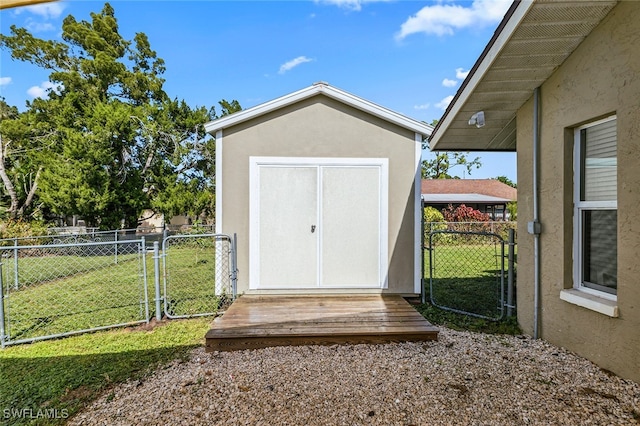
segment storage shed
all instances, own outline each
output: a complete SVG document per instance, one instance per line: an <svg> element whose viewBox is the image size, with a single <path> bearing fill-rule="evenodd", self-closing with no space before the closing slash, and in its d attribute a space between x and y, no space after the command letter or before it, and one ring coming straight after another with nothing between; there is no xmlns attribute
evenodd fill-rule
<svg viewBox="0 0 640 426"><path fill-rule="evenodd" d="M419 295L421 283L421 196L420 173L422 141L431 134L431 126L387 109L324 83L316 83L304 89L254 107L207 123L205 129L216 138L216 233L237 233L238 293L282 293L286 294L315 293L389 293L407 295Z"/></svg>

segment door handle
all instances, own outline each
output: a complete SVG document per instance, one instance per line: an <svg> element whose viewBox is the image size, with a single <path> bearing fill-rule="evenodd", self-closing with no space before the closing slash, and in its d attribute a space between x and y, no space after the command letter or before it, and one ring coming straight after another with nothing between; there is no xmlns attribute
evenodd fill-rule
<svg viewBox="0 0 640 426"><path fill-rule="evenodd" d="M311 225L311 233L314 233L316 228L316 227L315 225Z"/></svg>

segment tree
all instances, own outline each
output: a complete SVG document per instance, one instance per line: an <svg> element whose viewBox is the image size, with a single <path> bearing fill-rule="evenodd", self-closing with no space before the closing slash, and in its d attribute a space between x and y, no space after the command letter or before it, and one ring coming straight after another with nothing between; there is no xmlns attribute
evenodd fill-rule
<svg viewBox="0 0 640 426"><path fill-rule="evenodd" d="M479 156L471 160L466 157L468 153L456 152L452 152L451 155L447 152L434 152L435 157L429 160L423 160L421 166L421 175L423 179L459 179L459 177L452 176L449 172L453 167L459 166L463 166L470 175L473 168L478 169L482 165ZM429 149L428 143L425 141L422 146L423 150ZM434 119L430 125L434 127L438 125L438 120Z"/></svg>
<svg viewBox="0 0 640 426"><path fill-rule="evenodd" d="M422 160L422 178L427 179L451 179L460 178L451 175L450 170L457 166L461 166L465 168L467 173L471 175L471 170L480 168L482 164L479 157L471 160L467 157L468 153L456 152L451 153L445 152L438 153L435 153L435 157L430 160Z"/></svg>
<svg viewBox="0 0 640 426"><path fill-rule="evenodd" d="M152 50L147 35L138 32L130 42L120 35L113 8L106 2L100 13L91 13L91 21L77 21L71 14L63 20L62 42L35 38L24 28L11 27L11 35L0 35L0 47L10 50L12 58L34 64L51 72L49 78L55 87L49 90L47 99L38 98L27 104L28 127L41 135L39 164L42 169L38 182L38 197L53 213L62 217L78 214L90 224L108 228L136 226L140 214L144 208L155 208L163 212L207 210L212 204L214 140L205 134L201 124L216 117L215 109L191 108L185 102L170 98L163 90L164 61ZM225 113L241 109L237 101L223 101L219 104Z"/></svg>
<svg viewBox="0 0 640 426"><path fill-rule="evenodd" d="M4 191L4 199L8 198L6 210L6 217L11 220L19 219L31 212L41 168L34 165L33 158L31 154L31 144L36 138L32 136L24 121L24 114L19 114L16 107L8 105L4 100L0 98L0 177Z"/></svg>
<svg viewBox="0 0 640 426"><path fill-rule="evenodd" d="M498 176L495 178L494 179L499 181L505 184L514 188L517 188L517 184L510 180L508 177L504 176Z"/></svg>

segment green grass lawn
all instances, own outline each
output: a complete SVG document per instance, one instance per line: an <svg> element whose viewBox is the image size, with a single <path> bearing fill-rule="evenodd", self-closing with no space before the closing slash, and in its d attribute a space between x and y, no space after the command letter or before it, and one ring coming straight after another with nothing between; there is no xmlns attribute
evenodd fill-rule
<svg viewBox="0 0 640 426"><path fill-rule="evenodd" d="M216 311L218 304L218 299L215 294L215 249L212 245L190 241L189 243L170 246L165 260L167 268L167 295L168 311L171 316L190 315L201 313L211 313Z"/></svg>
<svg viewBox="0 0 640 426"><path fill-rule="evenodd" d="M145 320L144 290L141 259L137 261L137 255L129 255L120 259L117 265L112 261L105 267L102 257L86 257L93 261L93 267L89 267L88 261L82 264L87 267L83 272L74 267L67 269L63 268L67 263L75 261L75 256L57 256L58 269L51 265L51 260L46 258L40 264L34 263L31 270L57 269L59 275L65 270L69 273L65 278L59 277L22 287L17 291L12 288L5 300L5 311L8 321L6 326L12 340L27 339L40 336Z"/></svg>
<svg viewBox="0 0 640 426"><path fill-rule="evenodd" d="M0 352L0 418L10 424L62 424L65 418L35 420L18 416L7 418L5 410L37 414L39 410L54 410L61 417L72 415L111 386L129 379L141 378L158 366L186 355L189 350L204 343L204 336L210 325L212 316L186 320L178 320L140 325L8 347ZM136 254L120 255L116 265L113 256L78 256L73 254L20 259L20 277L29 270L25 284L14 290L12 276L5 275L5 289L10 288L5 305L11 341L141 320L145 320L143 261L147 272L150 317L154 317L154 261L152 252L148 252L145 259ZM206 240L185 242L169 247L165 260L167 265L167 296L176 315L217 311L219 304L214 295L215 245ZM164 288L161 270L161 292Z"/></svg>
<svg viewBox="0 0 640 426"><path fill-rule="evenodd" d="M29 284L21 283L18 290L14 290L13 281L5 281L5 289L10 289L5 300L6 330L11 342L43 336L147 320L146 315L143 260L146 264L149 317L155 317L155 300L153 252L148 252L145 260L137 254L120 255L115 265L113 256L49 256L20 259L20 279L29 271L28 277L40 277ZM174 315L190 315L202 313L215 313L219 304L214 292L215 259L212 244L193 243L171 246L165 259L167 266L167 299L170 313ZM160 290L164 297L164 284L161 269L160 274Z"/></svg>
<svg viewBox="0 0 640 426"><path fill-rule="evenodd" d="M77 255L51 252L40 256L22 256L18 258L18 267L19 287L29 287L35 284L44 283L60 278L72 276L79 273L92 271L110 267L115 264L115 255L93 256L81 256ZM4 260L2 268L3 274L2 278L5 285L13 285L15 277L15 260L13 257L13 251L2 251L12 256ZM137 254L120 254L118 257L118 263L131 261L137 259Z"/></svg>
<svg viewBox="0 0 640 426"><path fill-rule="evenodd" d="M0 352L0 423L9 425L30 424L62 424L64 419L51 420L41 419L37 421L16 417L5 419L3 410L13 410L31 409L34 415L40 410L57 410L60 417L73 415L86 404L114 385L130 379L141 379L152 370L174 359L184 357L194 347L203 345L204 336L210 325L212 317L202 317L196 319L178 320L162 323L152 329L148 326L128 329L118 329L75 336L63 339L46 341L9 347Z"/></svg>
<svg viewBox="0 0 640 426"><path fill-rule="evenodd" d="M488 237L478 236L464 236L441 234L434 240L430 258L428 249L424 251L425 283L428 303L420 309L423 314L428 313L429 319L436 324L452 320L454 327L456 323L463 324L463 328L473 328L472 322L476 320L464 315L458 316L441 308L447 308L497 320L502 315L500 271L501 265L501 245L496 241ZM430 271L432 278L432 284L430 288ZM505 293L507 283L505 271ZM505 244L505 253L509 249ZM508 266L505 257L505 268ZM497 328L491 325L491 329Z"/></svg>
<svg viewBox="0 0 640 426"><path fill-rule="evenodd" d="M84 334L61 339L8 347L0 352L0 417L4 410L54 410L63 416L72 415L109 388L128 379L142 379L152 370L177 358L185 357L192 348L201 345L213 317L163 322L154 327L149 325ZM108 266L90 267L66 277L56 276L10 294L10 315L21 320L11 327L23 337L83 325L95 326L97 317L112 323L121 322L123 318L135 318L140 311L138 301L141 264L133 259ZM172 246L166 259L168 270L168 296L177 315L191 311L215 309L217 304L213 297L212 282L215 264L211 245L197 243ZM495 267L493 247L482 249L474 248L473 253L484 252L483 260L470 260L469 247L443 247L437 254L435 266L440 282L440 297L460 297L467 302L478 301L479 293L484 293L482 275L490 276ZM428 303L417 306L417 310L431 322L453 328L494 333L520 334L514 317L497 323L441 310ZM13 417L3 420L10 424L62 424L65 418L35 420ZM149 286L150 309L153 310L153 260L150 252L146 257ZM448 258L459 266L444 273L439 264ZM125 300L119 297L126 293L130 295ZM428 275L428 256L425 260ZM119 288L113 283L124 283ZM477 278L478 285L471 285ZM18 312L30 313L22 316Z"/></svg>

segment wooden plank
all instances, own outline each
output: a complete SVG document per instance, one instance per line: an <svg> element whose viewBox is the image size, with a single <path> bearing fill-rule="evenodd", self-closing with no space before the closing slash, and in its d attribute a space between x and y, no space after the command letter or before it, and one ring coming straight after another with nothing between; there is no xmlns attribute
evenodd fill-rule
<svg viewBox="0 0 640 426"><path fill-rule="evenodd" d="M376 344L391 343L409 341L425 341L436 340L436 336L414 335L406 334L398 337L390 336L330 336L312 337L306 336L253 339L249 338L242 339L221 339L207 340L206 347L206 352L221 351L229 351L251 349L257 349L269 347L282 346L319 345L350 344Z"/></svg>
<svg viewBox="0 0 640 426"><path fill-rule="evenodd" d="M359 343L377 343L414 340L437 340L438 330L427 321L407 302L399 296L360 295L330 296L251 295L241 297L232 304L224 315L216 320L206 336L206 351L223 350L233 350L289 345Z"/></svg>

